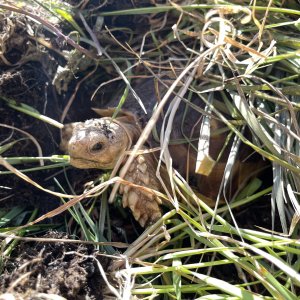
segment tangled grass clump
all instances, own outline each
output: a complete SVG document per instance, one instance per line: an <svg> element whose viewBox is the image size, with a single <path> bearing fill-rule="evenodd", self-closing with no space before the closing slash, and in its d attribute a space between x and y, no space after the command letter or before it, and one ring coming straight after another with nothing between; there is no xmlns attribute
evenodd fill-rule
<svg viewBox="0 0 300 300"><path fill-rule="evenodd" d="M199 4L193 1L169 1L164 5L152 0L140 7L120 10L109 4L95 8L86 1L80 2L77 7L60 2L46 1L42 4L35 0L18 6L8 1L0 5L2 11L23 15L34 20L45 30L44 34L29 37L40 46L59 57L56 74L49 74L57 94L69 93L69 100L64 107L60 120L65 120L84 84L93 88L89 98L97 98L105 87L117 81L125 82L124 92L120 102L120 109L129 91L135 94L130 81L136 77L153 77L159 80L166 73L174 78L146 126L123 170L130 165L131 160L147 140L170 95L175 94L166 112L158 139L160 143L160 163L164 163L170 176L171 188L162 195L172 207L161 219L144 231L109 268L119 291L110 286L110 291L118 298L129 299L130 295L152 298L161 296L176 299L297 299L300 284L299 267L299 193L300 189L299 172L299 94L299 4L275 0L266 2L249 0L242 6L234 4L239 1L218 1ZM225 170L216 205L212 209L192 188L187 179L173 171L172 159L168 150L171 129L179 104L183 101L188 104L191 97L199 97L206 108L192 107L203 112L198 150L197 170L208 167L212 116L225 124L223 130L234 139ZM57 184L59 191L50 191L60 198L73 198L57 209L30 223L31 225L69 209L75 221L80 225L82 237L90 241L110 242L111 233L107 209L107 187L123 179L119 177L110 178L106 174L100 183L79 196L69 195L63 191L70 189ZM233 164L237 160L242 142L250 147L253 153L262 156L265 164L257 164L257 168L271 166L273 170L264 177L256 175L223 203L224 189L230 186ZM92 218L91 209L85 209L80 202L86 196L91 197L102 195L100 221ZM255 223L256 203L266 203L270 228L262 228ZM56 126L60 125L6 97L0 97L8 106L39 118ZM32 183L31 179L9 164L10 160L1 158L0 163L14 174ZM60 50L47 41L47 34L65 43ZM8 65L5 51L11 46L4 42L0 58L0 63ZM238 217L249 209L252 213L249 219L242 222ZM104 249L108 254L115 254L117 249L108 243ZM140 106L146 101L135 95ZM1 153L14 146L8 143ZM52 159L65 160L60 157L48 157ZM49 191L38 184L37 188ZM33 10L38 7L38 14Z"/></svg>

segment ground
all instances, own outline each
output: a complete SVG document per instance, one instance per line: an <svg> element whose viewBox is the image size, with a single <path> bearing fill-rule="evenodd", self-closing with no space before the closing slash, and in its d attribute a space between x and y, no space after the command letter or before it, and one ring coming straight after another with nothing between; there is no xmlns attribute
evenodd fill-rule
<svg viewBox="0 0 300 300"><path fill-rule="evenodd" d="M93 248L80 245L61 243L42 243L22 242L15 250L15 254L18 253L17 257L13 256L6 262L5 269L0 278L0 285L2 288L2 292L19 294L26 299L39 298L42 293L60 295L68 299L86 299L87 296L90 299L102 299L102 294L105 289L105 285L103 281L96 261L101 264L105 270L109 263L108 259L102 257L98 257ZM65 239L69 237L57 232L50 232L42 237L48 239Z"/></svg>

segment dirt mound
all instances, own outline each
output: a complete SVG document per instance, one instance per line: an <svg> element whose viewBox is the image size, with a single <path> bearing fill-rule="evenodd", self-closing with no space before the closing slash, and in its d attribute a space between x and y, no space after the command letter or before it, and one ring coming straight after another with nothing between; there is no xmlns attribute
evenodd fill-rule
<svg viewBox="0 0 300 300"><path fill-rule="evenodd" d="M103 281L98 265L100 264L105 269L109 263L108 259L102 257L98 258L92 247L88 247L84 245L60 243L46 243L22 242L6 264L3 274L0 279L1 292L11 293L23 299L28 299L39 298L39 294L43 293L52 294L57 294L68 299L98 299L102 299ZM57 232L49 232L43 237L46 239L64 239L69 238L65 235Z"/></svg>

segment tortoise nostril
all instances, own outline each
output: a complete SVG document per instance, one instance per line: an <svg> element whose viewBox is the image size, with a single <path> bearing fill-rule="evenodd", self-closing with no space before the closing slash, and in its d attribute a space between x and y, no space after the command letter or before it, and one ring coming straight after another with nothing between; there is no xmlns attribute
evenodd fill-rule
<svg viewBox="0 0 300 300"><path fill-rule="evenodd" d="M103 147L103 144L99 142L98 142L92 146L90 150L94 152L101 151Z"/></svg>

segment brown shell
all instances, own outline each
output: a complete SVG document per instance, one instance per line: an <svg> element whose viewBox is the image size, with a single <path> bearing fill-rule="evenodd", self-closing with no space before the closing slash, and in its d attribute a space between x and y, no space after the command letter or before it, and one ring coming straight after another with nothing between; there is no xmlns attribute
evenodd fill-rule
<svg viewBox="0 0 300 300"><path fill-rule="evenodd" d="M151 116L153 111L165 92L166 88L163 84L158 84L154 79L148 79L136 84L134 89L142 100L147 113L146 114L131 93L115 119L110 118L115 112L119 97L113 99L103 107L94 110L104 118L101 118L78 123L74 126L65 126L65 138L62 142L62 148L67 148L71 158L71 164L79 168L112 168L126 158L125 152L131 148L140 136L143 128ZM227 142L228 131L219 131L225 126L212 114L210 126L211 131L209 155L213 160L217 160L208 176L200 175L195 172L200 125L203 117L203 109L205 105L200 97L192 97L192 100L182 100L178 108L173 124L169 149L174 166L182 176L187 177L191 185L211 204L217 199L223 179L225 166L230 152L231 142ZM160 205L160 201L155 192L161 190L160 180L156 176L156 160L153 154L141 154L136 156L124 178L128 183L123 183L119 190L123 197L123 206L131 209L135 218L144 226L155 221L161 217ZM240 184L246 181L251 173L260 167L256 164L241 161L249 154L249 148L242 146L241 154L233 167L230 183L225 192L221 191L221 196L230 199ZM172 96L164 109L154 131L160 133L164 117L172 100ZM154 134L148 140L148 145L144 145L151 148L160 146ZM73 127L73 132L69 129Z"/></svg>

